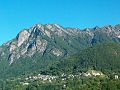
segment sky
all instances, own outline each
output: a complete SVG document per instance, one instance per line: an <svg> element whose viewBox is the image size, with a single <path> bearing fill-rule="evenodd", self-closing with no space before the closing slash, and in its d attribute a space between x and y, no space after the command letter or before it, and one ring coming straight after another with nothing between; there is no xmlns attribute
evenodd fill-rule
<svg viewBox="0 0 120 90"><path fill-rule="evenodd" d="M21 30L29 28L38 23L45 24L59 24L65 27L73 27L83 29L83 28L99 26L110 25L120 24L120 0L0 0L0 45L16 37L16 36Z"/></svg>

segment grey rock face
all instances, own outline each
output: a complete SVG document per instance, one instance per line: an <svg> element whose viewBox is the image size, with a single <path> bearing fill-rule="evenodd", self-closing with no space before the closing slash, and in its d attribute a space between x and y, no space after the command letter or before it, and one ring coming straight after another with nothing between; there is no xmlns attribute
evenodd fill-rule
<svg viewBox="0 0 120 90"><path fill-rule="evenodd" d="M20 34L19 32L18 41L18 47L20 47L27 39L28 41L28 39L30 35L29 31L25 30L23 30Z"/></svg>

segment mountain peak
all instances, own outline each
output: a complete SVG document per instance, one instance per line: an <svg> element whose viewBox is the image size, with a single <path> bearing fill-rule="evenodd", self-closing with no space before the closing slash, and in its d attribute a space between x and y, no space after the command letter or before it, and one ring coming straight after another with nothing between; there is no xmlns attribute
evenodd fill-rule
<svg viewBox="0 0 120 90"><path fill-rule="evenodd" d="M96 26L95 25L94 30L97 30L101 28L97 26Z"/></svg>
<svg viewBox="0 0 120 90"><path fill-rule="evenodd" d="M65 30L67 29L65 29L61 26L58 24L37 24L35 25L31 28L32 33L33 32L37 32L38 33L39 32L44 35L48 35L46 36L51 37L51 35L65 36L63 35L69 33Z"/></svg>
<svg viewBox="0 0 120 90"><path fill-rule="evenodd" d="M31 28L41 28L45 27L49 29L54 28L61 28L63 27L58 24L36 24Z"/></svg>

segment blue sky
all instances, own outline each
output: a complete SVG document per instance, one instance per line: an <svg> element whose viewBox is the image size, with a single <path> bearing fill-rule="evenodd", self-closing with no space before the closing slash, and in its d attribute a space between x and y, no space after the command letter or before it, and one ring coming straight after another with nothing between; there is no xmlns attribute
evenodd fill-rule
<svg viewBox="0 0 120 90"><path fill-rule="evenodd" d="M82 29L87 27L102 26L110 24L113 25L120 23L120 0L0 0L0 45L13 38L23 29L26 28L28 28L37 23L43 23L41 24L52 23L56 23L66 27L75 27L82 28Z"/></svg>

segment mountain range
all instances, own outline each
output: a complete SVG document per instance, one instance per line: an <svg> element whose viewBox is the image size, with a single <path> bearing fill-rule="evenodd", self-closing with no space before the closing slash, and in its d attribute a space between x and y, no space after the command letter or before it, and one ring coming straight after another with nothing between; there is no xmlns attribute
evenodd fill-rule
<svg viewBox="0 0 120 90"><path fill-rule="evenodd" d="M92 59L94 63L95 62L98 57L99 56L95 57L91 56L98 52L92 52L90 48L90 50L87 48L96 47L96 45L102 44L104 45L102 46L106 46L104 43L119 43L115 45L115 46L119 44L120 41L120 24L114 26L108 25L109 26L99 27L97 26L93 28L87 28L83 30L81 30L77 28L66 28L61 26L57 24L36 24L29 29L25 29L20 32L15 38L0 46L0 74L1 78L15 76L23 74L30 73L34 71L43 71L53 65L54 65L59 62L69 61L68 57L72 57L77 55L81 57L77 59L79 63L80 64L76 66L76 60L74 65L72 64L73 66L80 67L84 67L84 66L88 67L89 65L94 67L97 65L93 63L89 63ZM103 48L100 49L101 52L97 55L101 55L103 49L104 51L104 47ZM87 59L83 59L82 56L81 55L86 56ZM58 70L64 67L63 65L61 68L62 62ZM114 53L111 53L107 56L111 56ZM108 59L103 58L103 60L107 60L110 58L108 57L107 57ZM119 51L117 52L113 52L119 55ZM110 51L108 47L107 51ZM87 53L83 53L85 52L89 52L89 54ZM117 58L117 62L120 62ZM100 63L100 60L96 61ZM88 63L88 66L86 66L86 63ZM113 45L112 48L115 44L111 44ZM107 61L105 61L106 65ZM99 50L99 49L98 47L97 50ZM110 68L108 67L107 67L105 68ZM84 50L89 50L87 51ZM90 59L87 58L92 58ZM106 51L106 47L105 48Z"/></svg>

